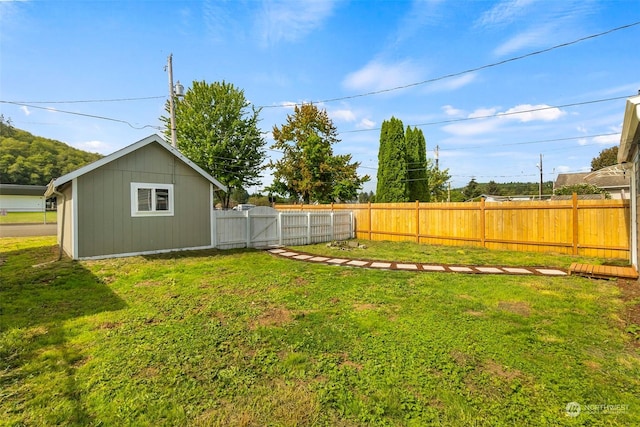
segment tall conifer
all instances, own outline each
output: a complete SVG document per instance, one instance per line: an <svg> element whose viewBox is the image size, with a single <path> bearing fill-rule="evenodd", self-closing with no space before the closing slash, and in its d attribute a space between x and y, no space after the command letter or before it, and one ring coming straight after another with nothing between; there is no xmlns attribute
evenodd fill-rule
<svg viewBox="0 0 640 427"><path fill-rule="evenodd" d="M376 200L378 202L404 202L408 201L407 160L407 150L404 132L404 127L402 121L394 117L388 121L384 121L381 126L380 145L378 159L378 166Z"/></svg>

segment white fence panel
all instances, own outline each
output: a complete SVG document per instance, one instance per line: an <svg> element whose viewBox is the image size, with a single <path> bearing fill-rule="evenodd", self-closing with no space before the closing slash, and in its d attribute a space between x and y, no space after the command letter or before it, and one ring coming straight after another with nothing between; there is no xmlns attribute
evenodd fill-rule
<svg viewBox="0 0 640 427"><path fill-rule="evenodd" d="M212 225L215 241L215 247L223 249L250 247L261 247L277 245L296 246L352 238L354 234L354 224L352 212L332 212L328 211L308 212L277 211L271 208L263 207L257 207L244 212L228 211L215 211Z"/></svg>

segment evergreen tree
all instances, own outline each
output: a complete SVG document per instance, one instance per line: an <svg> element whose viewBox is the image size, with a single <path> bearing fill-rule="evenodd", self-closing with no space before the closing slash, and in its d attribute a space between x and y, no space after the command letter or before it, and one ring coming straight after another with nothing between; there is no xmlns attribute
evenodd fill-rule
<svg viewBox="0 0 640 427"><path fill-rule="evenodd" d="M482 194L479 185L473 177L464 189L463 188L463 193L466 200L469 201L478 197Z"/></svg>
<svg viewBox="0 0 640 427"><path fill-rule="evenodd" d="M409 201L420 201L427 202L430 200L429 193L429 185L427 173L426 143L424 135L421 129L408 126L405 134L405 138L407 150L408 166L408 178L407 182L408 192L408 197Z"/></svg>
<svg viewBox="0 0 640 427"><path fill-rule="evenodd" d="M407 153L403 122L393 116L389 121L384 121L381 126L380 143L378 158L377 189L376 190L376 202L404 202L409 201L407 181L408 176L407 167Z"/></svg>

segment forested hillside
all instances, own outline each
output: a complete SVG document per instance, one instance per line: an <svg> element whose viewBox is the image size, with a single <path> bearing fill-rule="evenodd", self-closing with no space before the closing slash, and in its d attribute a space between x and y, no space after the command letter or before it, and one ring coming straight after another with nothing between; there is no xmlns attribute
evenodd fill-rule
<svg viewBox="0 0 640 427"><path fill-rule="evenodd" d="M17 184L46 185L52 179L63 175L102 157L100 154L91 153L80 150L58 141L32 135L28 132L13 127L3 119L0 123L0 183Z"/></svg>

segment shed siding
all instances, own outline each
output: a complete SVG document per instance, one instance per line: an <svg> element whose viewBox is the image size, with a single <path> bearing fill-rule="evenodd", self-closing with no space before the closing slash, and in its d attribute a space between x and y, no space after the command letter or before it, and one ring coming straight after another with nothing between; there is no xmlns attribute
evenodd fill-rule
<svg viewBox="0 0 640 427"><path fill-rule="evenodd" d="M187 165L157 144L152 143L78 178L78 197L80 217L78 222L79 248L78 257L85 257L197 247L210 245L210 229L209 182ZM131 217L131 182L174 184L174 217Z"/></svg>
<svg viewBox="0 0 640 427"><path fill-rule="evenodd" d="M72 219L73 211L72 186L69 185L59 191L65 196L64 205L61 200L58 200L57 209L58 217L57 226L58 244L61 244L64 252L69 256L73 258L72 244L73 240L73 224ZM64 228L64 235L61 235L62 228ZM64 217L63 214L63 207L64 209ZM62 238L62 243L60 240Z"/></svg>

